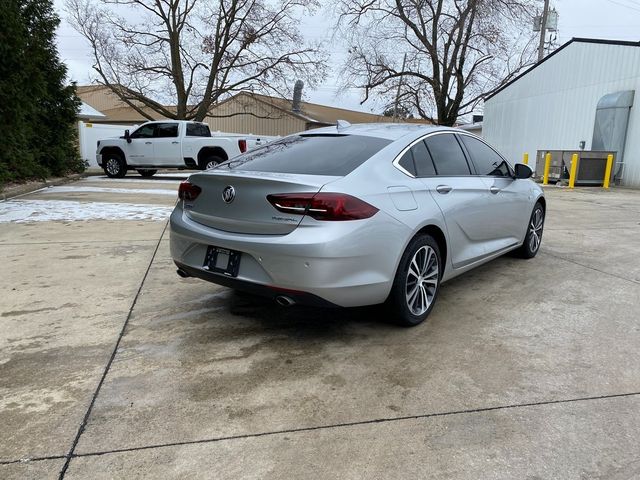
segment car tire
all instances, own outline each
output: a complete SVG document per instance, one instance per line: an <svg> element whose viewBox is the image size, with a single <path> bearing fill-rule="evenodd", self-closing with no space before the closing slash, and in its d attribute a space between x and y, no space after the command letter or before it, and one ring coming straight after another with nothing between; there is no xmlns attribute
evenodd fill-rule
<svg viewBox="0 0 640 480"><path fill-rule="evenodd" d="M137 169L137 171L141 176L145 178L149 178L156 174L157 173L157 169Z"/></svg>
<svg viewBox="0 0 640 480"><path fill-rule="evenodd" d="M105 155L106 158L103 161L103 169L106 175L111 178L122 178L126 176L127 170L127 166L125 161L120 154L114 153L110 153Z"/></svg>
<svg viewBox="0 0 640 480"><path fill-rule="evenodd" d="M433 308L437 298L443 269L440 251L438 244L432 236L427 234L420 234L412 239L402 256L395 276L393 286L386 304L393 321L401 326L410 327L420 324L427 318Z"/></svg>
<svg viewBox="0 0 640 480"><path fill-rule="evenodd" d="M199 168L202 170L206 170L212 168L220 163L224 162L224 159L218 156L214 155L209 155L200 159L199 164Z"/></svg>
<svg viewBox="0 0 640 480"><path fill-rule="evenodd" d="M545 212L544 208L540 202L537 202L534 207L531 216L527 225L527 232L523 243L515 252L518 257L528 259L535 257L539 250L542 239L542 237L544 226Z"/></svg>

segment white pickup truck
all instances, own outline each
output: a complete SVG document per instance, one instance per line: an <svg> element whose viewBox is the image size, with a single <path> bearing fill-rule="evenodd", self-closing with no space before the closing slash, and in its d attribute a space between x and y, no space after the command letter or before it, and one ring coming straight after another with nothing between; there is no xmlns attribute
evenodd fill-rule
<svg viewBox="0 0 640 480"><path fill-rule="evenodd" d="M246 151L272 140L270 137L212 135L207 124L193 121L174 121L168 120L147 122L141 125L132 132L126 129L122 137L97 141L96 161L110 178L120 178L125 176L128 170L136 170L144 177L152 177L160 168L195 169L206 169Z"/></svg>

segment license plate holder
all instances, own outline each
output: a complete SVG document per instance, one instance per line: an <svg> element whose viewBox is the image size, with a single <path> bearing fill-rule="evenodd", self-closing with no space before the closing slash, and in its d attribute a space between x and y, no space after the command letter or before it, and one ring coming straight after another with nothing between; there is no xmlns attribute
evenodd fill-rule
<svg viewBox="0 0 640 480"><path fill-rule="evenodd" d="M203 265L203 269L212 272L221 274L232 277L236 277L238 275L241 253L237 251L214 246L208 246Z"/></svg>

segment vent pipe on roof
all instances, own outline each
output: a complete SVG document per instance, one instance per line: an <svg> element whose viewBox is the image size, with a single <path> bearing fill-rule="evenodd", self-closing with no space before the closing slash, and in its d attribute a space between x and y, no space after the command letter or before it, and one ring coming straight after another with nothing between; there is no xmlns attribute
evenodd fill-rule
<svg viewBox="0 0 640 480"><path fill-rule="evenodd" d="M297 80L294 87L293 96L292 107L292 111L297 113L301 112L301 108L302 92L304 84L302 80Z"/></svg>

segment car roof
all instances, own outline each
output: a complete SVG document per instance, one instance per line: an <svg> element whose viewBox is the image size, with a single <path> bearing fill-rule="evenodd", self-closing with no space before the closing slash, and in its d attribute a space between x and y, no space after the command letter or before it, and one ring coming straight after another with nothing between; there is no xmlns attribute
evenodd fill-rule
<svg viewBox="0 0 640 480"><path fill-rule="evenodd" d="M383 138L394 141L404 137L409 136L417 138L433 131L450 131L454 132L457 130L450 127L445 127L429 125L424 125L404 123L364 123L345 126L338 125L329 127L325 127L301 132L301 134L332 134L359 135Z"/></svg>

